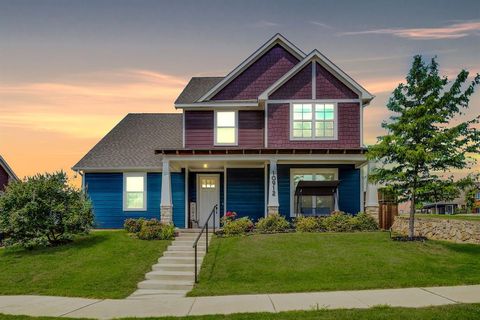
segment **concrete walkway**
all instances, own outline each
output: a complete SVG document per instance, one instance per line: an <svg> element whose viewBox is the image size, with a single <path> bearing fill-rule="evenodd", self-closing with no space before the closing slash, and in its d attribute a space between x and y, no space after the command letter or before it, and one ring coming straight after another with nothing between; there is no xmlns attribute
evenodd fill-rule
<svg viewBox="0 0 480 320"><path fill-rule="evenodd" d="M387 305L401 307L421 307L462 303L480 303L480 285L465 286L416 288L321 292L274 294L242 295L201 297L191 297L167 296L138 299L106 300L62 297L36 296L0 296L0 313L37 316L53 316L106 319L125 317L144 317L177 316L258 312L276 312L296 310L311 310L319 308L337 309L344 308L367 308L379 305Z"/></svg>

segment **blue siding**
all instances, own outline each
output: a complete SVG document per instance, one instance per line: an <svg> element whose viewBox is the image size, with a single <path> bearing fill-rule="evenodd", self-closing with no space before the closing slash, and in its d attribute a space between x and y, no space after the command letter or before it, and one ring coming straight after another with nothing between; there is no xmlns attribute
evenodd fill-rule
<svg viewBox="0 0 480 320"><path fill-rule="evenodd" d="M248 216L253 220L257 220L264 216L265 212L264 183L265 185L264 168L232 168L227 170L227 211L236 211L239 217Z"/></svg>
<svg viewBox="0 0 480 320"><path fill-rule="evenodd" d="M339 189L339 210L352 214L357 214L360 210L360 169L355 169L353 165L309 165L277 165L278 175L279 207L280 214L289 217L290 213L290 168L339 168L339 178L340 182Z"/></svg>
<svg viewBox="0 0 480 320"><path fill-rule="evenodd" d="M173 221L175 226L181 228L185 228L185 180L184 173L183 171L180 173L171 173L172 202L173 206Z"/></svg>
<svg viewBox="0 0 480 320"><path fill-rule="evenodd" d="M360 195L361 191L360 174L360 169L356 169L352 166L351 168L340 168L339 173L339 178L340 182L339 189L339 210L352 214L357 214L361 210L360 205Z"/></svg>
<svg viewBox="0 0 480 320"><path fill-rule="evenodd" d="M84 179L87 193L92 201L95 218L95 223L97 228L122 228L125 219L130 218L141 218L151 219L153 218L160 219L161 181L161 173L147 173L147 211L123 211L123 173L86 173ZM176 226L183 227L185 207L184 200L184 177L183 173L171 173L172 187L172 196L174 208L174 222Z"/></svg>

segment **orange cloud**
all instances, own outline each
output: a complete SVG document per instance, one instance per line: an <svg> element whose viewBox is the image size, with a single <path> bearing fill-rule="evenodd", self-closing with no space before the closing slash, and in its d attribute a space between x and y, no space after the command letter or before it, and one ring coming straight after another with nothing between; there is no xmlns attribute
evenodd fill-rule
<svg viewBox="0 0 480 320"><path fill-rule="evenodd" d="M19 176L31 175L37 172L50 171L57 169L68 170L102 137L122 118L129 112L174 112L173 102L185 85L186 79L145 70L123 70L125 71L96 73L74 75L57 82L25 83L0 83L0 151L7 159Z"/></svg>
<svg viewBox="0 0 480 320"><path fill-rule="evenodd" d="M354 35L377 34L383 34L392 35L398 37L419 40L455 39L462 38L471 35L477 34L480 29L480 22L476 21L456 23L444 27L422 28L390 28L348 32L340 33L340 35Z"/></svg>

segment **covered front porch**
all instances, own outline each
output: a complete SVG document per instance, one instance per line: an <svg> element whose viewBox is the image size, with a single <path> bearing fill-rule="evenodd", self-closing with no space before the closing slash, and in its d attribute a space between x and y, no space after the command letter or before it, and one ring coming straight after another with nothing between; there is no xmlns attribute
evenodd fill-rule
<svg viewBox="0 0 480 320"><path fill-rule="evenodd" d="M172 219L172 206L169 182L168 178L170 171L183 173L184 183L184 225L187 229L203 226L214 206L219 206L215 222L219 227L221 218L229 211L235 211L238 217L246 216L255 221L269 214L278 213L288 218L314 214L328 215L333 211L338 210L353 214L364 211L363 187L361 170L367 163L364 154L282 154L269 155L257 154L187 154L169 154L163 153L162 192L161 218L165 223ZM311 194L300 198L295 196L298 185L301 181L336 182L335 189L331 194Z"/></svg>

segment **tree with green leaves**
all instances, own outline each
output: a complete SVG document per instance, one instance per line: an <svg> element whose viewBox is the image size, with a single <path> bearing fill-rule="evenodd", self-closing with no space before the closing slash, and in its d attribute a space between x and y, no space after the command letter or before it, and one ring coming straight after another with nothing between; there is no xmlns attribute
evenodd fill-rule
<svg viewBox="0 0 480 320"><path fill-rule="evenodd" d="M468 71L462 70L453 81L439 75L439 67L435 57L428 64L419 56L415 56L405 84L401 83L393 92L386 106L393 114L388 121L382 122L382 127L387 131L385 135L379 137L377 144L368 148L368 158L381 164L368 178L373 182L387 185L398 193L400 202L410 202L409 237L414 237L415 208L419 200L431 197L432 187L441 188L445 191L450 188L449 183L443 183L451 169L467 169L476 161L469 155L480 152L480 130L475 128L480 119L480 115L471 120L459 121L458 117L468 108L470 99L476 85L480 84L480 75L476 75L472 81L468 84Z"/></svg>
<svg viewBox="0 0 480 320"><path fill-rule="evenodd" d="M38 246L63 244L73 239L74 235L88 233L94 222L91 202L86 197L83 192L69 185L67 175L63 171L54 173L38 174L23 181L13 182L8 185L4 193L0 198L0 232L5 238L5 246L20 246L26 248L32 248Z"/></svg>

